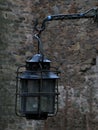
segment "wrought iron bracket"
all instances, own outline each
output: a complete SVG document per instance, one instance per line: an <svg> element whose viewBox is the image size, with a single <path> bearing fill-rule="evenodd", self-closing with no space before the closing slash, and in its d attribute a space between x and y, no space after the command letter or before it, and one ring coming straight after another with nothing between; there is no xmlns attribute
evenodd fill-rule
<svg viewBox="0 0 98 130"><path fill-rule="evenodd" d="M39 24L37 19L34 26L34 30L35 30L39 33L37 34L39 37L43 30L44 31L46 27L46 22L56 20L65 20L63 19L67 20L70 19L68 20L74 19L89 18L93 18L94 20L94 22L98 22L98 8L97 7L93 7L95 8L92 8L88 10L83 13L69 14L64 14L50 15L45 18L44 19L40 28L38 28L38 24Z"/></svg>

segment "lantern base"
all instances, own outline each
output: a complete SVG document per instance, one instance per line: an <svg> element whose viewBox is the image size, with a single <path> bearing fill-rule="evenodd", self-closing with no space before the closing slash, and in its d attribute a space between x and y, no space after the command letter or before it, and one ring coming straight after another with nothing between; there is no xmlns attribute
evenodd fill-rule
<svg viewBox="0 0 98 130"><path fill-rule="evenodd" d="M48 114L44 112L45 113L35 114L25 114L26 119L29 120L31 119L36 120L46 120L48 116Z"/></svg>

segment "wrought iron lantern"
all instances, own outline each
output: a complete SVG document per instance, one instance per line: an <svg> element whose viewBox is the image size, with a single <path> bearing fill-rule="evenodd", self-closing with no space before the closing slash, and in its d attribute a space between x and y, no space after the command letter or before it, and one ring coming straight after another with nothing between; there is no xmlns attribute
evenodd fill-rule
<svg viewBox="0 0 98 130"><path fill-rule="evenodd" d="M51 15L47 17L43 20L42 25L40 29L37 27L38 23L38 21L36 21L34 28L38 33L38 34L34 36L38 41L38 54L34 55L31 59L26 61L26 65L24 66L19 67L17 70L16 90L16 104L15 108L16 110L16 114L20 116L24 116L28 119L39 119L37 120L43 119L47 119L48 116L52 116L56 114L58 107L58 78L59 80L58 72L56 69L52 70L50 65L50 61L44 57L43 52L42 46L41 42L40 37L41 32L45 30L46 24L47 21L60 20L74 19L87 18L93 18L94 20L94 21L98 22L98 8L95 7L83 13L75 14L69 14L67 15L65 14Z"/></svg>
<svg viewBox="0 0 98 130"><path fill-rule="evenodd" d="M17 71L16 91L16 114L20 116L24 116L28 119L33 119L38 120L47 119L48 116L54 116L56 113L58 109L58 81L59 77L58 75L58 71L54 70L55 69L51 70L50 62L51 61L45 58L44 58L43 54L35 54L31 59L26 61L26 66L20 66Z"/></svg>

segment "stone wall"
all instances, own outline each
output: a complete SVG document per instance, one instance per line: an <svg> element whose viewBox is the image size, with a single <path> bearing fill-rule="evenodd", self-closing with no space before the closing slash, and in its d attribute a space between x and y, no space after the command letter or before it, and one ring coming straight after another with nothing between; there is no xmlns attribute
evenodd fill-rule
<svg viewBox="0 0 98 130"><path fill-rule="evenodd" d="M50 118L46 121L27 121L23 118L20 118L15 115L14 107L15 105L15 84L16 70L18 65L25 62L25 59L31 56L36 52L36 43L32 37L34 33L33 27L35 19L38 18L39 20L39 24L40 26L42 21L47 15L54 14L62 14L75 13L82 12L89 9L98 4L96 0L73 0L61 0L33 0L0 0L0 73L0 129L5 130L42 130L40 129L49 130L98 130L98 68L98 37L97 39L98 31L98 24L94 23L93 19L66 20L60 21L54 21L46 23L46 28L41 37L43 42L44 52L47 57L52 61L52 65L58 67L61 72L60 89L59 111L56 117Z"/></svg>

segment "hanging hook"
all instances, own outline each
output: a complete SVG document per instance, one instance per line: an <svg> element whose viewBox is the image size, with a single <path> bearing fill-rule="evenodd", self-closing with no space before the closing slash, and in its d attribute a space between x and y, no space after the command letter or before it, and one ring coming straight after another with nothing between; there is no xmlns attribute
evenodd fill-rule
<svg viewBox="0 0 98 130"><path fill-rule="evenodd" d="M34 30L35 30L39 33L37 34L39 38L41 33L41 32L45 30L45 23L47 20L47 18L45 18L42 23L41 27L39 28L37 27L39 23L38 24L38 19L35 20L34 25Z"/></svg>
<svg viewBox="0 0 98 130"><path fill-rule="evenodd" d="M42 42L39 36L37 35L39 34L36 34L32 37L35 38L38 42L38 54L39 52L42 56L43 58L44 56L43 49Z"/></svg>

